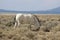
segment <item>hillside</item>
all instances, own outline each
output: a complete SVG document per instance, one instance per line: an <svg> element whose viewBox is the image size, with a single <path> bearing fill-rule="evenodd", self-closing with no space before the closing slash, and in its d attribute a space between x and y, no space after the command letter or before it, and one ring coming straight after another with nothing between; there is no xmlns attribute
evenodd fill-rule
<svg viewBox="0 0 60 40"><path fill-rule="evenodd" d="M0 12L6 12L17 13L29 13L36 14L34 13L39 14L60 14L60 7L57 8L51 9L50 9L46 11L20 11L8 10L0 9Z"/></svg>

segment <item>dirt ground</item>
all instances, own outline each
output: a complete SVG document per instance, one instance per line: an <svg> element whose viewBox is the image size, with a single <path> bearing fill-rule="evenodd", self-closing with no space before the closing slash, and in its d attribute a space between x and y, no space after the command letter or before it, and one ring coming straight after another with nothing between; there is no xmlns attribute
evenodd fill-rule
<svg viewBox="0 0 60 40"><path fill-rule="evenodd" d="M6 14L8 15L4 14L0 14L0 40L60 40L60 13L59 15L55 15L49 14L50 15L44 14L46 15L42 14L44 15L40 14L34 14L38 17L40 25L40 29L38 31L34 31L30 30L29 26L30 28L30 25L26 24L20 26L22 27L18 27L14 29L14 24L15 20L14 22L15 14Z"/></svg>

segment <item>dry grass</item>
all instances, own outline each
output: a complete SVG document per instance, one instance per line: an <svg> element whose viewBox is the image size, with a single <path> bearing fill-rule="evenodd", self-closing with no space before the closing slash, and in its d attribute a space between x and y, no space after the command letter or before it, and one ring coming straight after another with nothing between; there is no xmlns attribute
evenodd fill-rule
<svg viewBox="0 0 60 40"><path fill-rule="evenodd" d="M6 15L2 15L1 13L0 18L0 40L60 40L60 15L37 15L38 19L39 17L40 26L41 24L40 29L41 30L35 31L30 30L30 27L29 29L30 25L28 24L22 24L21 27L17 27L16 29L13 28L14 24L14 19L15 15L8 15L10 14Z"/></svg>

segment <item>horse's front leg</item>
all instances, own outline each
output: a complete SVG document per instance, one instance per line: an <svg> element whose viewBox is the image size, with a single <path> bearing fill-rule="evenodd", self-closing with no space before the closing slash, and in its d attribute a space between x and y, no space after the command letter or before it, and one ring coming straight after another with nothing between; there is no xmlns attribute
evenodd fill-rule
<svg viewBox="0 0 60 40"><path fill-rule="evenodd" d="M15 22L14 28L16 28L18 24L19 23Z"/></svg>
<svg viewBox="0 0 60 40"><path fill-rule="evenodd" d="M20 22L18 19L18 27L19 27L21 23Z"/></svg>

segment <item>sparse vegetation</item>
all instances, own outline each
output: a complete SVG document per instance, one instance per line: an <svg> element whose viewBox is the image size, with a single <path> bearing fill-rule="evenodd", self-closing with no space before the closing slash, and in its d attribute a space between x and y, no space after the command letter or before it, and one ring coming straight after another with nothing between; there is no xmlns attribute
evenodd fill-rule
<svg viewBox="0 0 60 40"><path fill-rule="evenodd" d="M60 40L60 15L37 15L38 18L40 23L40 29L36 31L31 30L30 27L33 27L32 30L34 27L34 25L26 24L22 23L19 28L18 26L16 29L13 28L14 24L14 19L15 15L0 15L0 40ZM28 23L27 20L26 22ZM35 21L35 23L36 23L36 22Z"/></svg>

